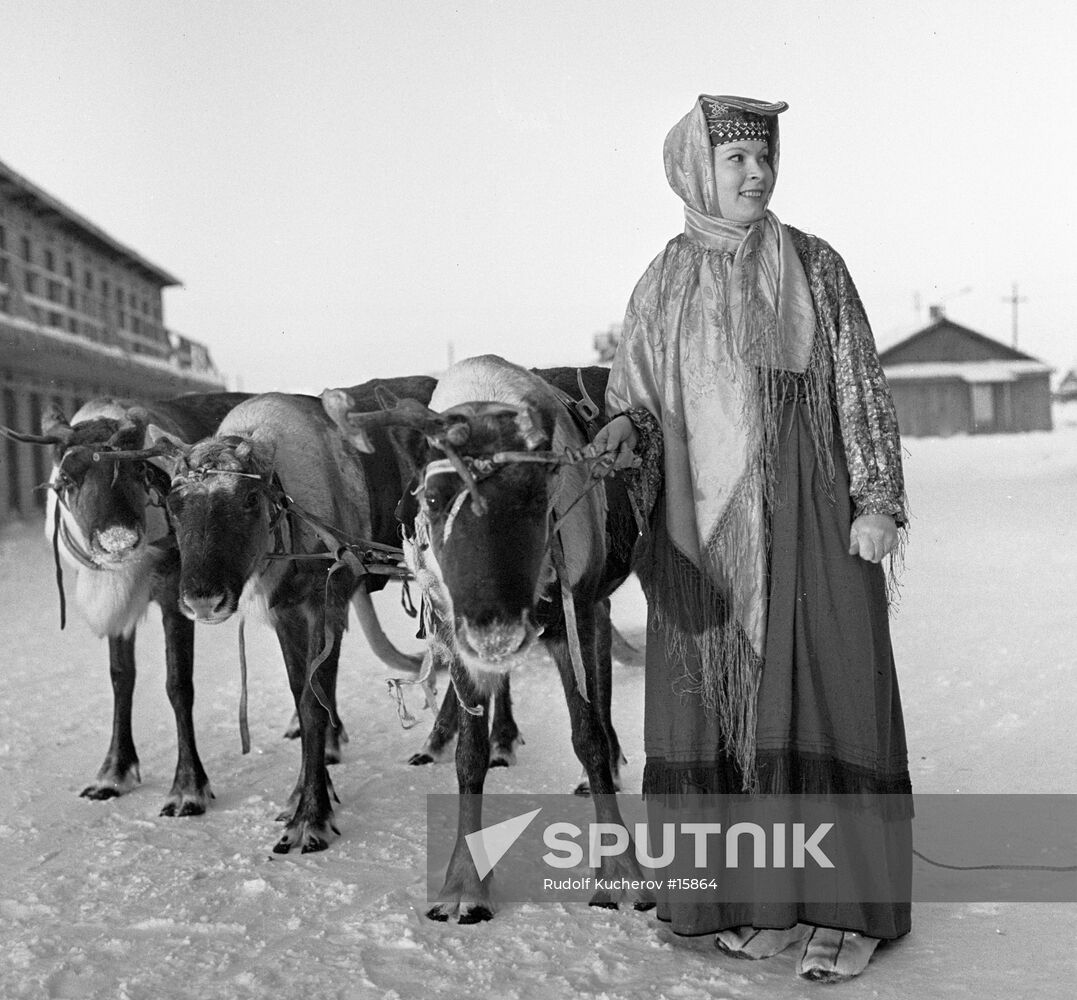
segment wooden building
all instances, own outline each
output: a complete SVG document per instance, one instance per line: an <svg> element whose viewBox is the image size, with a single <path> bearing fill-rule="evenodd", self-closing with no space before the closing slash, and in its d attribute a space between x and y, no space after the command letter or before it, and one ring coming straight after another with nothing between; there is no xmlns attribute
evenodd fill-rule
<svg viewBox="0 0 1077 1000"><path fill-rule="evenodd" d="M172 275L153 264L0 162L0 424L37 434L44 409L55 401L69 418L87 400L98 395L167 397L193 391L214 391L224 387L204 345L168 330L163 319L162 290L180 283ZM44 492L37 487L47 479L50 458L45 449L0 439L0 521L34 514L44 503Z"/></svg>
<svg viewBox="0 0 1077 1000"><path fill-rule="evenodd" d="M936 308L931 324L879 354L895 401L901 433L905 436L945 436L959 434L1023 432L1052 429L1050 366L1022 352L951 321Z"/></svg>
<svg viewBox="0 0 1077 1000"><path fill-rule="evenodd" d="M1056 388L1054 396L1056 400L1063 403L1077 402L1077 368L1073 368L1067 372Z"/></svg>

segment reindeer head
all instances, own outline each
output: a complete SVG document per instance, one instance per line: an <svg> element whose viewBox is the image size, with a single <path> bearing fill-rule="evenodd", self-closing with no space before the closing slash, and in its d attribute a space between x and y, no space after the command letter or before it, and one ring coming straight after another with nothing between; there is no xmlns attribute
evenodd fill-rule
<svg viewBox="0 0 1077 1000"><path fill-rule="evenodd" d="M170 438L171 451L167 458L173 480L166 504L173 524L181 559L180 609L189 619L213 624L225 621L235 612L245 586L260 570L271 547L279 510L273 476L273 447L246 437L225 436L210 438L190 446ZM150 434L159 443L168 437L153 427Z"/></svg>
<svg viewBox="0 0 1077 1000"><path fill-rule="evenodd" d="M421 550L420 561L437 575L443 604L451 606L458 648L465 662L477 670L503 672L519 659L541 632L534 624L535 603L552 580L547 548L556 465L543 459L540 449L552 442L555 414L544 401L525 401L519 405L479 401L465 402L438 413L413 400L399 400L379 389L383 411L370 414L353 413L339 395L322 399L328 413L359 448L368 443L373 428L397 426L413 431L405 459L414 471L413 487L402 500L400 512L406 533Z"/></svg>
<svg viewBox="0 0 1077 1000"><path fill-rule="evenodd" d="M40 443L53 443L53 469L50 482L63 523L65 543L79 550L82 558L101 568L115 568L141 556L147 545L146 506L164 490L163 475L148 462L149 454L143 451L148 415L141 407L110 408L117 416L89 416L71 425L58 407L53 407L43 416Z"/></svg>

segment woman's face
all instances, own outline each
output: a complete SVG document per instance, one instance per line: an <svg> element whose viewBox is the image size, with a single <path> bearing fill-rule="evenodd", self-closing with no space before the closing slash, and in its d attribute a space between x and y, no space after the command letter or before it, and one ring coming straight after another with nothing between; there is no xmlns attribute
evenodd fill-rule
<svg viewBox="0 0 1077 1000"><path fill-rule="evenodd" d="M769 159L768 143L758 140L747 140L720 145L713 148L715 180L721 217L732 222L752 223L764 217L774 182L774 174Z"/></svg>

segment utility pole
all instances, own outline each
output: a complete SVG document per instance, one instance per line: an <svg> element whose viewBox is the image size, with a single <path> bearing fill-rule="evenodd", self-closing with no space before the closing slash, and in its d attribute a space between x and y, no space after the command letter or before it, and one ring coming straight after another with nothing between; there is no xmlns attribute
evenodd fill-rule
<svg viewBox="0 0 1077 1000"><path fill-rule="evenodd" d="M1008 302L1012 308L1012 347L1017 350L1018 344L1018 316L1019 304L1027 301L1027 297L1023 297L1018 294L1018 285L1015 281L1012 286L1012 292L1010 296L1002 299L1003 302Z"/></svg>

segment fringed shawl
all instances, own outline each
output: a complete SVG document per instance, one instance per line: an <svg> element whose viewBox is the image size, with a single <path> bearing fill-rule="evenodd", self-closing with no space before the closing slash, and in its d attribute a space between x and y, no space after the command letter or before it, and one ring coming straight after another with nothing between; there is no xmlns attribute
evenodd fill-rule
<svg viewBox="0 0 1077 1000"><path fill-rule="evenodd" d="M659 419L663 440L664 524L655 524L640 569L652 612L669 637L671 660L683 662L690 643L696 647L703 674L671 678L685 693L697 693L720 720L726 748L734 754L749 788L755 781L755 707L766 633L767 505L773 495L772 443L780 400L773 371L803 372L817 456L832 480L832 411L834 396L834 340L817 336L814 296L789 231L769 211L762 222L742 227L718 218L711 151L699 104L666 138L666 168L671 185L685 203L686 227L651 264L632 294L608 388L607 407L610 413L643 408ZM776 160L777 121L772 122L772 164Z"/></svg>

